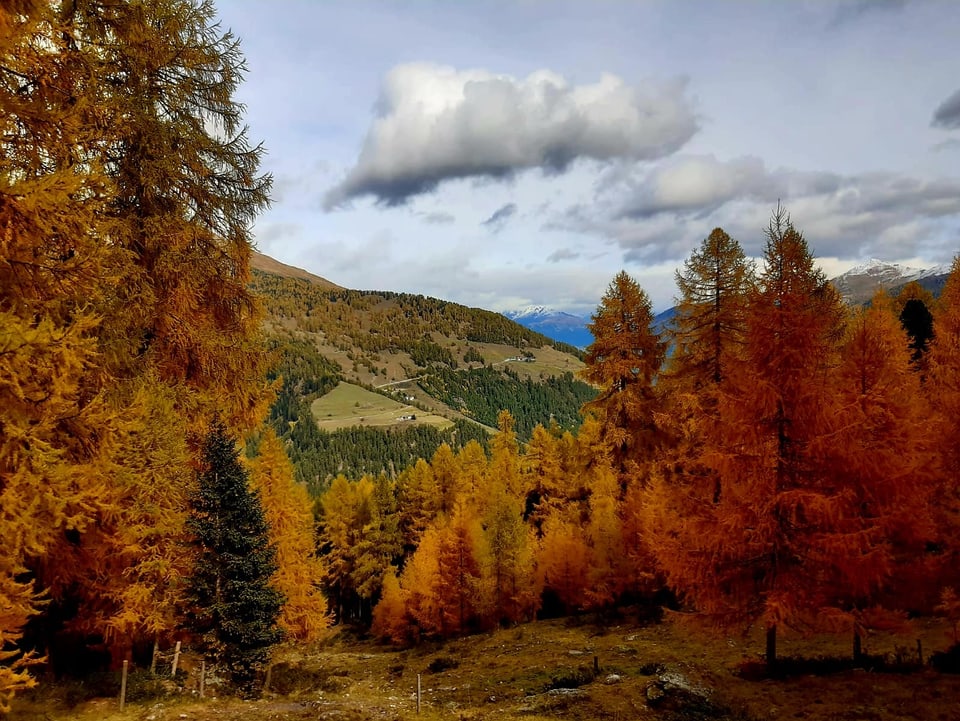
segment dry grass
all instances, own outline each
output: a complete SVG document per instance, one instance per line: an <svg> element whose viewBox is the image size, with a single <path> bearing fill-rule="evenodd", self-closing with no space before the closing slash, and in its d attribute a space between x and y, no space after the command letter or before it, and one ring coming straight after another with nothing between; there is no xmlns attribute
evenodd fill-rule
<svg viewBox="0 0 960 721"><path fill-rule="evenodd" d="M188 681L183 693L165 699L132 703L120 716L115 699L89 701L70 709L58 699L57 689L18 703L12 719L53 721L135 719L165 721L186 718L196 721L335 718L344 720L521 719L641 720L726 719L741 721L768 719L803 719L812 721L956 721L960 716L960 676L941 675L927 669L909 674L877 673L854 670L823 676L806 675L778 680L749 680L738 674L743 662L757 660L763 644L758 634L732 637L706 636L674 623L646 626L625 619L604 626L558 619L412 649L397 650L336 630L318 647L286 649L274 669L273 691L260 701L196 699ZM663 668L681 673L695 684L710 690L711 708L707 712L681 715L647 706L645 688ZM867 639L870 653L894 655L898 647L912 649L921 637L926 653L948 646L947 629L939 624L922 624L908 638L878 636ZM786 637L780 645L783 655L847 655L848 639L825 637L803 639ZM421 674L423 713L415 714L416 675ZM616 683L605 683L612 673L620 677ZM594 656L601 672L593 675ZM575 691L549 691L575 687Z"/></svg>

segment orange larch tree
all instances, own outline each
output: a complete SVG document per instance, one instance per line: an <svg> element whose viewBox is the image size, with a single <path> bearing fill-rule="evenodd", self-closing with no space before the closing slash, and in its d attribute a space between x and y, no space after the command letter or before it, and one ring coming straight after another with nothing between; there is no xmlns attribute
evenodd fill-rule
<svg viewBox="0 0 960 721"><path fill-rule="evenodd" d="M666 344L652 328L653 314L649 297L632 277L622 270L610 284L588 326L595 339L587 348L582 376L600 388L597 398L585 405L585 410L597 414L601 424L603 438L610 448L612 460L622 476L621 483L640 474L641 466L654 456L662 442L655 418L659 405L654 383L665 358Z"/></svg>
<svg viewBox="0 0 960 721"><path fill-rule="evenodd" d="M859 657L861 632L882 617L881 609L916 608L906 591L915 598L929 585L930 567L925 550L935 538L931 511L935 458L918 375L913 370L908 337L897 321L888 298L879 292L869 309L854 309L849 320L833 399L838 403L834 434L824 440L827 461L818 491L828 495L827 501L807 502L804 517L813 520L822 512L821 533L806 556L817 569L816 584L820 591L817 616L854 632L854 655Z"/></svg>
<svg viewBox="0 0 960 721"><path fill-rule="evenodd" d="M655 478L648 500L655 553L669 583L706 616L724 624L762 622L767 629L767 662L775 663L777 628L805 620L819 599L814 569L808 564L822 547L824 526L837 499L835 490L824 486L824 448L837 407L832 394L842 332L843 308L839 298L814 263L805 241L780 208L768 226L763 270L747 306L744 363L734 365L721 385L716 416L704 420L698 433L704 442L693 472L669 479ZM695 473L697 467L709 470L708 474Z"/></svg>
<svg viewBox="0 0 960 721"><path fill-rule="evenodd" d="M938 499L937 524L940 531L943 554L941 573L945 584L960 588L960 255L953 260L949 275L934 316L934 338L930 346L928 379L925 387L927 400L935 412L935 435L937 439L937 453L940 463L938 486L936 493Z"/></svg>

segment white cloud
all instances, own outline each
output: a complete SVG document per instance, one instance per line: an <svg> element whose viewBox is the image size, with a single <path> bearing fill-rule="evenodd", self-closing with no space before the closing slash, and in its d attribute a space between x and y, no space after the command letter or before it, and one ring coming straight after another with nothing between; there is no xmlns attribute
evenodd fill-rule
<svg viewBox="0 0 960 721"><path fill-rule="evenodd" d="M353 198L369 195L386 205L402 204L412 196L431 191L446 179L473 177L503 178L530 167L558 173L580 158L606 161L615 159L650 160L670 155L684 145L698 130L697 120L683 80L630 85L615 75L605 74L594 84L572 85L564 77L544 69L521 79L480 70L459 70L443 65L416 63L396 66L385 78L375 115L356 163L341 183L328 192L324 205L330 209Z"/></svg>

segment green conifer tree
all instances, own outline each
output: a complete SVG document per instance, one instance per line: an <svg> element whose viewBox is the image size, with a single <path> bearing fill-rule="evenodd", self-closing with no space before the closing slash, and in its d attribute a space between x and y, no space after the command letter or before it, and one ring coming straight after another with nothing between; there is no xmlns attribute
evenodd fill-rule
<svg viewBox="0 0 960 721"><path fill-rule="evenodd" d="M256 680L267 659L269 648L280 640L282 634L277 625L283 600L281 594L270 586L270 579L276 570L275 549L269 543L269 529L259 496L250 486L247 472L240 462L236 440L229 435L223 423L217 419L212 425L204 443L201 469L188 526L194 535L198 558L190 582L191 598L195 606L191 615L193 629L201 635L205 651L224 667L233 683L247 696L253 692Z"/></svg>

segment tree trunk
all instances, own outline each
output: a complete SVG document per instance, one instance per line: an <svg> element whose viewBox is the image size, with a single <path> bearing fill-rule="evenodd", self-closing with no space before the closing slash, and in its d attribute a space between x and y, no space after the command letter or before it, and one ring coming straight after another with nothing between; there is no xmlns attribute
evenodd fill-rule
<svg viewBox="0 0 960 721"><path fill-rule="evenodd" d="M767 627L766 634L766 652L765 657L768 670L772 670L776 666L777 656L777 626L774 624Z"/></svg>
<svg viewBox="0 0 960 721"><path fill-rule="evenodd" d="M853 658L854 662L859 662L862 657L862 641L859 632L855 629L853 637Z"/></svg>

